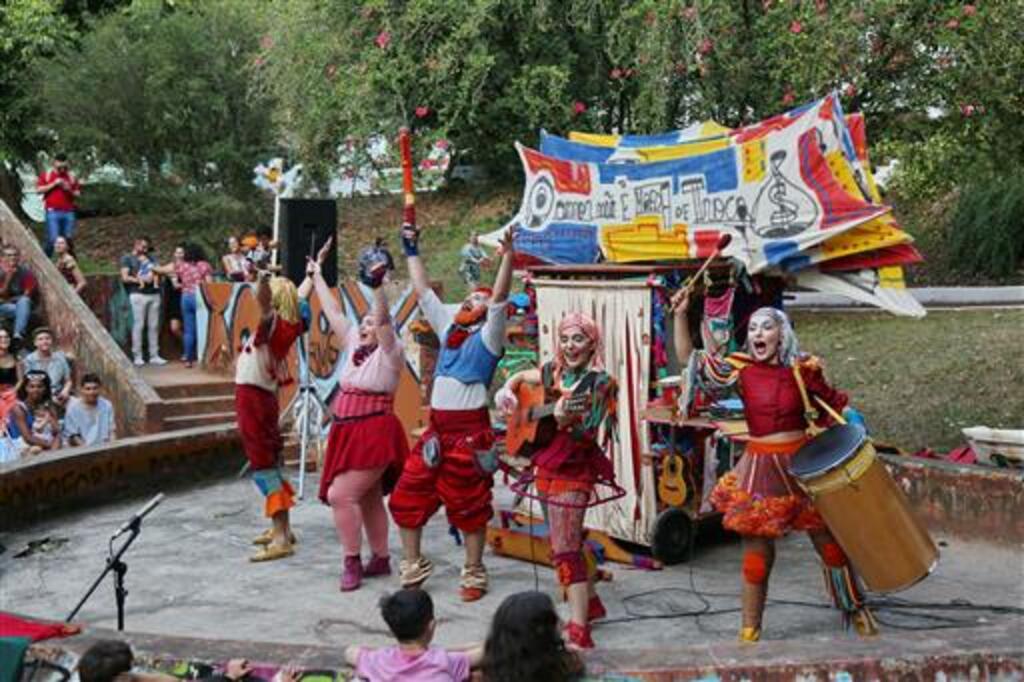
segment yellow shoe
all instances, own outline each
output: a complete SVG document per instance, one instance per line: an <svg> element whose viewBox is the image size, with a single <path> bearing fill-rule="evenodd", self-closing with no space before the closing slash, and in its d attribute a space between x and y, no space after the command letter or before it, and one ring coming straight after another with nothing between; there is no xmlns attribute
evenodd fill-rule
<svg viewBox="0 0 1024 682"><path fill-rule="evenodd" d="M269 545L272 541L273 537L273 529L268 529L252 540L252 545L263 546ZM289 536L290 541L293 545L297 543L297 538L294 533L290 533Z"/></svg>
<svg viewBox="0 0 1024 682"><path fill-rule="evenodd" d="M863 607L855 612L851 618L855 629L858 635L862 637L872 637L879 634L877 622L870 611L867 607Z"/></svg>
<svg viewBox="0 0 1024 682"><path fill-rule="evenodd" d="M280 546L271 544L266 546L248 559L252 562L263 562L276 560L292 556L294 553L294 547L291 545Z"/></svg>
<svg viewBox="0 0 1024 682"><path fill-rule="evenodd" d="M761 632L759 628L753 627L741 627L739 634L739 641L742 643L755 643L759 641Z"/></svg>

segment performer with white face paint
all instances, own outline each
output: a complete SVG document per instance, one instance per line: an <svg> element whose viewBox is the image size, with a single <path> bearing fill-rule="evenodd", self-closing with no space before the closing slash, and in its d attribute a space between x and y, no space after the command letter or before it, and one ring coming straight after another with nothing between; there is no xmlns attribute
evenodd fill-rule
<svg viewBox="0 0 1024 682"><path fill-rule="evenodd" d="M530 471L512 487L520 493L537 496L545 505L550 528L551 551L558 581L567 594L571 614L566 626L566 640L579 648L593 648L590 621L604 617L606 611L595 590L596 560L583 543L586 508L620 497L623 492L615 483L613 464L605 454L605 448L616 432L616 383L603 368L603 352L599 329L592 319L580 313L569 313L559 323L555 359L538 369L528 369L512 375L496 396L497 407L509 414L517 407L516 393L523 382L543 386L546 403L555 403L554 417L559 428L551 441L533 454ZM567 399L580 397L581 408L569 409ZM535 484L535 491L528 490L530 484Z"/></svg>
<svg viewBox="0 0 1024 682"><path fill-rule="evenodd" d="M691 386L713 393L732 387L742 399L750 436L744 453L732 471L723 476L711 494L711 503L724 514L723 526L740 534L743 539L742 624L739 637L741 642L756 642L760 636L768 580L774 559L774 541L792 530L806 530L823 562L826 584L836 606L862 636L877 634L877 625L863 601L858 581L846 557L810 501L789 472L790 459L808 441L806 408L802 398L797 373L810 396L818 397L838 412L847 406L848 396L827 384L819 359L801 355L788 317L780 309L760 308L750 316L745 353L734 353L724 357L693 348L686 323L689 295L685 290L674 298L675 346L680 363L687 367Z"/></svg>

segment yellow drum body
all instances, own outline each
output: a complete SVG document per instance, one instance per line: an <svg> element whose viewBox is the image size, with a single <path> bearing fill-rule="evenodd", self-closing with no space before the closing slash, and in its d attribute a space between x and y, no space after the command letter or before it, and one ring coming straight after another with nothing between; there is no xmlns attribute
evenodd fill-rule
<svg viewBox="0 0 1024 682"><path fill-rule="evenodd" d="M860 426L840 425L828 430L811 441L793 457L792 472L811 499L832 533L867 586L876 592L894 592L908 588L927 576L938 562L939 552L927 531L914 514L905 495L892 478Z"/></svg>

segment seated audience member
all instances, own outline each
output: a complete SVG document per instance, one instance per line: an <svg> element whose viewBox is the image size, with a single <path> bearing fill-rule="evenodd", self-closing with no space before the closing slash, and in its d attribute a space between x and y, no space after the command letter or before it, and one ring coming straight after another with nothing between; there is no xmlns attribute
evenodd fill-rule
<svg viewBox="0 0 1024 682"><path fill-rule="evenodd" d="M355 668L355 675L370 682L383 682L395 680L451 680L458 682L469 679L471 667L478 664L481 653L479 648L458 652L429 646L436 629L432 599L427 592L416 588L401 590L383 598L380 603L382 616L397 640L397 645L376 649L352 646L345 650L345 660ZM516 682L525 682L525 677Z"/></svg>
<svg viewBox="0 0 1024 682"><path fill-rule="evenodd" d="M37 286L36 278L28 268L20 264L20 254L15 246L8 244L3 247L0 263L0 319L14 319L13 349L14 353L22 348L32 309L32 298Z"/></svg>
<svg viewBox="0 0 1024 682"><path fill-rule="evenodd" d="M62 440L60 430L60 422L57 408L51 401L37 405L33 413L32 433L36 440L46 444L46 446L30 446L27 454L37 454L45 449L58 449L62 447Z"/></svg>
<svg viewBox="0 0 1024 682"><path fill-rule="evenodd" d="M84 652L78 663L77 669L80 682L157 682L180 682L179 678L168 674L139 672L134 670L134 656L130 647L126 642L115 640L102 640L97 642ZM237 682L249 675L252 669L248 662L242 658L228 661L223 672L206 678L201 678L195 682Z"/></svg>
<svg viewBox="0 0 1024 682"><path fill-rule="evenodd" d="M573 652L567 649L559 630L559 619L551 598L545 593L529 591L511 595L504 600L493 615L480 666L484 682L519 682L537 680L560 682L580 679L584 672L581 659Z"/></svg>
<svg viewBox="0 0 1024 682"><path fill-rule="evenodd" d="M249 261L242 249L240 242L236 237L232 236L227 239L228 248L228 252L220 259L223 267L225 276L229 281L236 282L243 282L249 280Z"/></svg>
<svg viewBox="0 0 1024 682"><path fill-rule="evenodd" d="M20 366L12 349L13 341L11 334L6 328L0 327L0 393L14 388L18 385L20 377Z"/></svg>
<svg viewBox="0 0 1024 682"><path fill-rule="evenodd" d="M54 242L54 250L53 261L58 270L79 296L87 284L86 278L79 267L73 252L73 247L66 237L58 236Z"/></svg>
<svg viewBox="0 0 1024 682"><path fill-rule="evenodd" d="M113 407L110 401L100 396L102 383L98 375L90 372L82 376L78 397L73 397L69 402L64 419L63 434L69 446L91 446L113 441L116 437L116 432Z"/></svg>
<svg viewBox="0 0 1024 682"><path fill-rule="evenodd" d="M47 327L38 327L34 334L34 342L35 350L27 355L22 361L24 374L34 371L42 371L48 375L53 395L52 399L62 409L70 397L73 386L70 366L64 353L59 350L53 351L53 338L52 333Z"/></svg>
<svg viewBox="0 0 1024 682"><path fill-rule="evenodd" d="M45 450L54 449L54 443L36 437L33 427L37 407L51 402L51 394L50 379L45 372L34 370L26 373L17 393L17 401L8 414L7 428L14 450L21 454L33 454Z"/></svg>

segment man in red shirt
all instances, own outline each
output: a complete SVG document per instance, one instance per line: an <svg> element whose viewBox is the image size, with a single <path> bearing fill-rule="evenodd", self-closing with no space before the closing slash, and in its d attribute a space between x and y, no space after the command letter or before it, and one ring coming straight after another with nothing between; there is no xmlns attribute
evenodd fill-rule
<svg viewBox="0 0 1024 682"><path fill-rule="evenodd" d="M70 241L73 237L75 225L75 197L80 196L80 186L78 181L70 172L66 154L60 153L55 156L52 169L39 175L36 189L43 195L46 214L47 241L44 248L48 256L52 256L54 242L58 236L63 236Z"/></svg>

